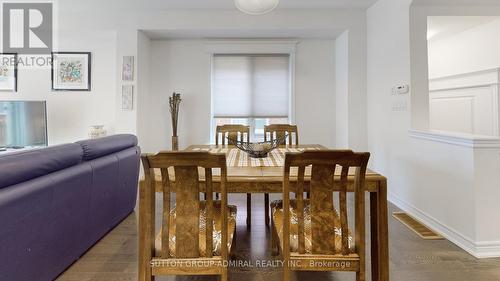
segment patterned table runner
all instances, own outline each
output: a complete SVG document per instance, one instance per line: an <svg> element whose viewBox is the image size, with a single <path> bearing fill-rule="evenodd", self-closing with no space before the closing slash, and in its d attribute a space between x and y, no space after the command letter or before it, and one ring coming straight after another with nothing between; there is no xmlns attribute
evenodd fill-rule
<svg viewBox="0 0 500 281"><path fill-rule="evenodd" d="M249 157L247 153L242 151L237 148L196 148L192 151L207 151L211 153L226 153L227 167L282 167L284 163L285 152L301 152L307 150L319 150L322 148L316 147L310 147L308 148L277 148L270 152L268 157L258 159Z"/></svg>

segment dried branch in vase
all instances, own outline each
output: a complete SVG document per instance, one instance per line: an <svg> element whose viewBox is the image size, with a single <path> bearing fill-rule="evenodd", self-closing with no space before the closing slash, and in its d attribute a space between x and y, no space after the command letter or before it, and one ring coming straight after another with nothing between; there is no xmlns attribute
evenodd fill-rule
<svg viewBox="0 0 500 281"><path fill-rule="evenodd" d="M180 93L176 93L174 92L170 98L169 96L169 104L172 121L172 125L173 135L175 137L177 136L177 132L178 118L179 108L181 101Z"/></svg>

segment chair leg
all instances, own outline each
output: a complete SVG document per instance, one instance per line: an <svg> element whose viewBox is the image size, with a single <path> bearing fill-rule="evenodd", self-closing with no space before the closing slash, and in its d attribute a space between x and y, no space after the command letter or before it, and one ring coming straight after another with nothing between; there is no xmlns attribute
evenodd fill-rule
<svg viewBox="0 0 500 281"><path fill-rule="evenodd" d="M224 268L221 274L220 280L223 281L228 281L228 268Z"/></svg>
<svg viewBox="0 0 500 281"><path fill-rule="evenodd" d="M251 204L251 193L247 193L247 220L246 218L247 227L250 227L251 225L251 207L252 209Z"/></svg>
<svg viewBox="0 0 500 281"><path fill-rule="evenodd" d="M310 193L308 190L306 193L306 199L310 199Z"/></svg>
<svg viewBox="0 0 500 281"><path fill-rule="evenodd" d="M289 267L285 265L283 269L283 280L286 281L291 281L291 271Z"/></svg>
<svg viewBox="0 0 500 281"><path fill-rule="evenodd" d="M220 200L219 199L220 194L218 193L216 193L216 200Z"/></svg>
<svg viewBox="0 0 500 281"><path fill-rule="evenodd" d="M155 276L152 275L152 273L151 268L139 268L138 280L141 281L153 281L155 280Z"/></svg>
<svg viewBox="0 0 500 281"><path fill-rule="evenodd" d="M270 209L269 202L269 195L267 192L264 196L265 218L265 225L268 226L270 221L269 217L269 207Z"/></svg>
<svg viewBox="0 0 500 281"><path fill-rule="evenodd" d="M271 244L272 256L278 256L279 254L279 249L277 233L275 226L273 217L271 215Z"/></svg>

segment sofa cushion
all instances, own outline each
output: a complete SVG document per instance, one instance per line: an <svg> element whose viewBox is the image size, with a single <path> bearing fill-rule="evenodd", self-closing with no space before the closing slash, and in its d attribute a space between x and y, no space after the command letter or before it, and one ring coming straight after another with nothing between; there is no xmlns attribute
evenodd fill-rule
<svg viewBox="0 0 500 281"><path fill-rule="evenodd" d="M82 162L83 151L81 146L77 144L65 144L41 149L28 150L17 153L0 156L0 189L9 186L16 184L63 169L76 165Z"/></svg>
<svg viewBox="0 0 500 281"><path fill-rule="evenodd" d="M127 134L112 135L114 136L105 137L97 139L87 140L76 142L82 147L84 152L83 159L87 161L111 154L137 145L137 137L133 135Z"/></svg>

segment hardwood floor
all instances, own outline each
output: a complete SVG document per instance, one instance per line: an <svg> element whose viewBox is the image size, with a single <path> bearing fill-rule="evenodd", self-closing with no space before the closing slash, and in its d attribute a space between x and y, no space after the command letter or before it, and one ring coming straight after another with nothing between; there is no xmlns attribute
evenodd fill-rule
<svg viewBox="0 0 500 281"><path fill-rule="evenodd" d="M390 264L391 281L425 281L429 280L450 281L489 281L500 280L500 259L476 259L447 240L427 241L420 238L410 230L390 216L389 220ZM60 281L120 281L137 280L137 213L133 213L85 254L56 280ZM282 280L280 267L273 267L271 263L266 267L261 266L257 267L257 263L263 260L274 260L269 249L270 237L269 229L264 226L264 216L263 199L253 200L252 217L252 228L246 229L246 195L230 195L229 202L238 205L238 221L236 243L233 253L233 260L241 260L241 266L230 269L230 280L245 281L273 281ZM305 273L294 273L295 280L355 280L354 273L303 272ZM155 279L160 281L175 280L217 280L217 277L163 277ZM389 214L397 210L394 206L390 205ZM264 195L253 195L256 199ZM278 196L271 195L271 201ZM370 258L368 253L368 269ZM253 264L248 268L249 263Z"/></svg>

